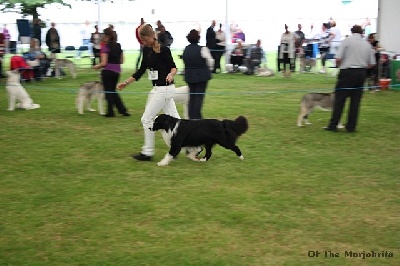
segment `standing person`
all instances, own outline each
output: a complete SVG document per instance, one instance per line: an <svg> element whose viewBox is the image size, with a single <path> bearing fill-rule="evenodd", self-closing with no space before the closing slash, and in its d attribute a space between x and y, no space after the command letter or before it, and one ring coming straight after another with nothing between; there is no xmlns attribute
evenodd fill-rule
<svg viewBox="0 0 400 266"><path fill-rule="evenodd" d="M5 77L5 75L3 73L3 59L5 50L4 43L5 37L4 39L4 35L1 31L0 33L0 79Z"/></svg>
<svg viewBox="0 0 400 266"><path fill-rule="evenodd" d="M220 22L219 27L218 31L217 29L216 35L215 58L214 71L212 72L216 73L217 71L218 68L221 74L222 71L220 61L221 61L221 57L222 57L225 51L225 45L226 47L225 40L225 33L222 29L222 25Z"/></svg>
<svg viewBox="0 0 400 266"><path fill-rule="evenodd" d="M250 75L254 74L255 68L260 66L262 62L266 62L265 53L261 45L261 41L262 40L258 39L255 45L251 46L247 51L246 60L246 66L248 70L243 74Z"/></svg>
<svg viewBox="0 0 400 266"><path fill-rule="evenodd" d="M88 47L88 51L92 54L92 48L90 40L91 36L90 26L90 22L88 21L86 21L81 29L80 34L81 34L82 44L80 45ZM78 50L76 57L79 58L81 57L82 51L80 50Z"/></svg>
<svg viewBox="0 0 400 266"><path fill-rule="evenodd" d="M189 119L202 119L202 112L201 112L208 82L211 78L211 72L214 68L214 61L208 48L199 46L200 35L198 31L193 28L186 37L190 44L184 48L182 57L185 67L185 74L184 78L188 85L190 93L188 108L189 114Z"/></svg>
<svg viewBox="0 0 400 266"><path fill-rule="evenodd" d="M96 57L100 62L100 44L102 39L102 35L99 31L98 29L98 25L95 25L94 28L95 28L95 32L92 33L91 36L90 42L92 43L93 51L92 66L96 65Z"/></svg>
<svg viewBox="0 0 400 266"><path fill-rule="evenodd" d="M212 22L209 28L207 29L206 34L206 45L209 49L213 58L214 58L215 61L216 55L216 46L217 42L216 38L216 34L214 30L214 28L216 25L216 21L214 20L212 20ZM217 73L216 72L214 67L213 73Z"/></svg>
<svg viewBox="0 0 400 266"><path fill-rule="evenodd" d="M294 60L295 55L295 42L296 38L294 34L288 30L288 27L285 23L285 32L281 35L280 44L281 42L280 47L279 59L283 59L283 75L286 77L290 77L291 73L290 69L291 61ZM287 65L289 65L289 70L287 70Z"/></svg>
<svg viewBox="0 0 400 266"><path fill-rule="evenodd" d="M157 37L158 41L169 48L172 44L174 39L173 38L170 32L166 30L164 25L160 25L159 28L159 34L158 32Z"/></svg>
<svg viewBox="0 0 400 266"><path fill-rule="evenodd" d="M56 54L61 52L60 47L60 37L58 32L56 28L55 27L56 25L53 21L51 24L51 28L47 31L46 36L46 44L51 54L50 56L52 60L53 59L56 58Z"/></svg>
<svg viewBox="0 0 400 266"><path fill-rule="evenodd" d="M337 82L335 88L335 98L334 107L331 118L328 124L324 129L330 131L337 131L337 126L341 118L346 100L349 96L350 100L349 112L347 119L346 130L351 133L356 131L357 122L364 84L366 79L366 69L374 66L376 62L374 55L371 49L371 45L363 39L362 35L363 31L361 26L357 25L354 25L351 30L352 34L342 42L335 57L337 65L340 69Z"/></svg>
<svg viewBox="0 0 400 266"><path fill-rule="evenodd" d="M104 117L115 117L114 106L116 107L119 113L123 116L130 116L119 95L116 91L116 87L120 76L121 69L121 65L124 61L123 51L120 44L116 40L116 35L112 29L109 27L104 30L104 44L101 49L100 55L101 59L100 63L92 67L95 69L99 69L103 68L101 73L101 77L105 92L107 104L107 112Z"/></svg>
<svg viewBox="0 0 400 266"><path fill-rule="evenodd" d="M300 72L303 72L304 70L304 52L303 45L305 41L305 35L303 31L302 30L302 25L300 24L298 24L298 30L294 32L296 37L295 44L295 56L293 64L294 65L293 70L295 70L295 66L296 58L299 58L300 60Z"/></svg>
<svg viewBox="0 0 400 266"><path fill-rule="evenodd" d="M41 25L41 21L40 19L36 19L34 20L33 31L33 38L36 38L39 42L38 44L40 48L42 43L41 36L42 32Z"/></svg>
<svg viewBox="0 0 400 266"><path fill-rule="evenodd" d="M133 158L140 161L151 161L154 154L155 146L155 132L150 130L153 124L154 119L162 109L165 113L180 119L173 97L175 93L174 77L177 73L177 69L171 53L170 49L160 44L156 37L155 32L150 24L143 24L140 28L138 32L140 39L143 43L143 58L139 69L130 77L124 82L117 85L118 89L123 89L129 84L140 79L148 68L148 75L153 87L149 94L144 112L141 118L144 130L144 144L140 153L133 155Z"/></svg>
<svg viewBox="0 0 400 266"><path fill-rule="evenodd" d="M136 71L138 68L142 57L144 45L141 39L140 40L139 30L141 26L145 24L145 22L143 18L141 18L140 25L136 28L135 32L137 41L138 41L140 46L139 53L136 63Z"/></svg>
<svg viewBox="0 0 400 266"><path fill-rule="evenodd" d="M340 45L341 40L342 38L340 29L337 27L336 26L336 22L333 20L331 20L330 23L331 27L329 30L329 35L330 51L328 51L332 54L336 54Z"/></svg>
<svg viewBox="0 0 400 266"><path fill-rule="evenodd" d="M161 30L161 26L163 26L162 22L159 20L157 20L156 25L155 32L157 37L158 35L159 34Z"/></svg>
<svg viewBox="0 0 400 266"><path fill-rule="evenodd" d="M329 36L330 38L330 32L328 26L329 26L328 23L323 23L322 26L322 31L320 35L319 42L319 49L321 56L321 63L322 67L319 73L326 73L326 68L325 70L326 62L326 56L327 54L330 50L330 41Z"/></svg>
<svg viewBox="0 0 400 266"><path fill-rule="evenodd" d="M4 24L3 32L4 40L5 52L7 55L10 51L9 49L11 36L8 29L7 28L7 24Z"/></svg>

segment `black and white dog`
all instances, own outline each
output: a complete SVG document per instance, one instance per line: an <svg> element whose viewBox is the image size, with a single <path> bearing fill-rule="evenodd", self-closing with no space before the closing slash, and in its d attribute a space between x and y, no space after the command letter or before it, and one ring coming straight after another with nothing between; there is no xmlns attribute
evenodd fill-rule
<svg viewBox="0 0 400 266"><path fill-rule="evenodd" d="M161 114L155 118L153 126L150 130L155 131L160 130L163 135L167 135L167 137L163 136L165 139L169 138L170 142L170 150L160 162L158 162L158 166L166 166L178 155L182 147L194 147L205 146L205 155L202 159L197 159L194 154L189 154L188 157L197 161L205 161L209 160L212 154L212 149L215 144L218 144L224 148L232 150L242 161L244 158L241 151L237 145L235 144L238 138L248 130L248 120L243 116L239 116L234 120L201 119L197 120L193 120L179 119L165 114ZM192 149L192 152L197 153L198 149Z"/></svg>

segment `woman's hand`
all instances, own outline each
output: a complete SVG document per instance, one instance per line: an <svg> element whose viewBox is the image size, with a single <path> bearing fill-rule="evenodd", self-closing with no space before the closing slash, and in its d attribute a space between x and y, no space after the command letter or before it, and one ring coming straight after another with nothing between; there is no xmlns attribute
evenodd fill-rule
<svg viewBox="0 0 400 266"><path fill-rule="evenodd" d="M118 83L116 88L119 90L123 90L128 84L125 82L121 82L123 83Z"/></svg>
<svg viewBox="0 0 400 266"><path fill-rule="evenodd" d="M172 83L174 79L172 74L170 73L169 73L166 78L166 80L168 83Z"/></svg>

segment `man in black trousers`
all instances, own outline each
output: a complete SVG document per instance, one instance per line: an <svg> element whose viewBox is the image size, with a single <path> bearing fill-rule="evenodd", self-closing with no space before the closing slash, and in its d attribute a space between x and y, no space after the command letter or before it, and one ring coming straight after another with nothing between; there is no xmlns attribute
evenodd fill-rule
<svg viewBox="0 0 400 266"><path fill-rule="evenodd" d="M209 49L214 60L214 62L218 55L218 51L216 50L217 46L216 48L217 43L216 34L214 30L215 25L216 27L216 22L217 21L213 20L209 28L207 29L206 34L206 47L209 48ZM216 70L214 65L214 68L213 73L216 73Z"/></svg>
<svg viewBox="0 0 400 266"><path fill-rule="evenodd" d="M351 30L352 35L343 40L335 57L337 66L340 70L335 88L335 99L333 112L328 126L324 127L325 130L336 132L338 124L342 115L345 103L347 98L350 98L350 104L346 127L347 132L351 133L356 131L357 122L364 84L366 79L367 68L373 67L376 63L375 58L369 43L363 39L362 34L363 31L360 25L354 25Z"/></svg>

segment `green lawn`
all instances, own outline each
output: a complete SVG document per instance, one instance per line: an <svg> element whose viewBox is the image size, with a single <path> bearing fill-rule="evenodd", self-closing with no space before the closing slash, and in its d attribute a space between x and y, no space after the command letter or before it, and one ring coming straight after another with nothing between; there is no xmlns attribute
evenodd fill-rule
<svg viewBox="0 0 400 266"><path fill-rule="evenodd" d="M34 101L42 105L39 110L6 112L7 98L2 80L3 93L0 99L0 265L272 265L400 265L400 167L399 163L400 147L400 92L395 90L364 94L357 134L327 132L322 129L330 118L330 113L317 110L310 115L312 125L302 128L296 126L300 97L308 91L332 91L336 78L319 74L294 74L291 78L246 76L241 74L218 74L210 81L203 112L205 117L222 119L245 115L249 121L249 131L237 141L246 160L240 161L233 152L216 146L211 160L204 163L191 161L182 154L167 167L159 167L155 164L169 151L160 134L156 134L156 154L153 162L137 162L129 156L140 151L143 141L143 131L140 121L150 84L146 77L120 93L132 116L106 119L95 112L79 115L75 108L76 90L82 82L98 79L98 72L81 65L76 81L69 74L61 80L50 78L44 81L24 84ZM350 252L393 252L393 258L355 258L344 256ZM136 58L128 53L121 81L132 73ZM176 76L177 86L185 85L182 76ZM269 66L274 67L274 56L270 55ZM328 257L336 252L339 257ZM178 67L182 67L181 61L177 59Z"/></svg>

